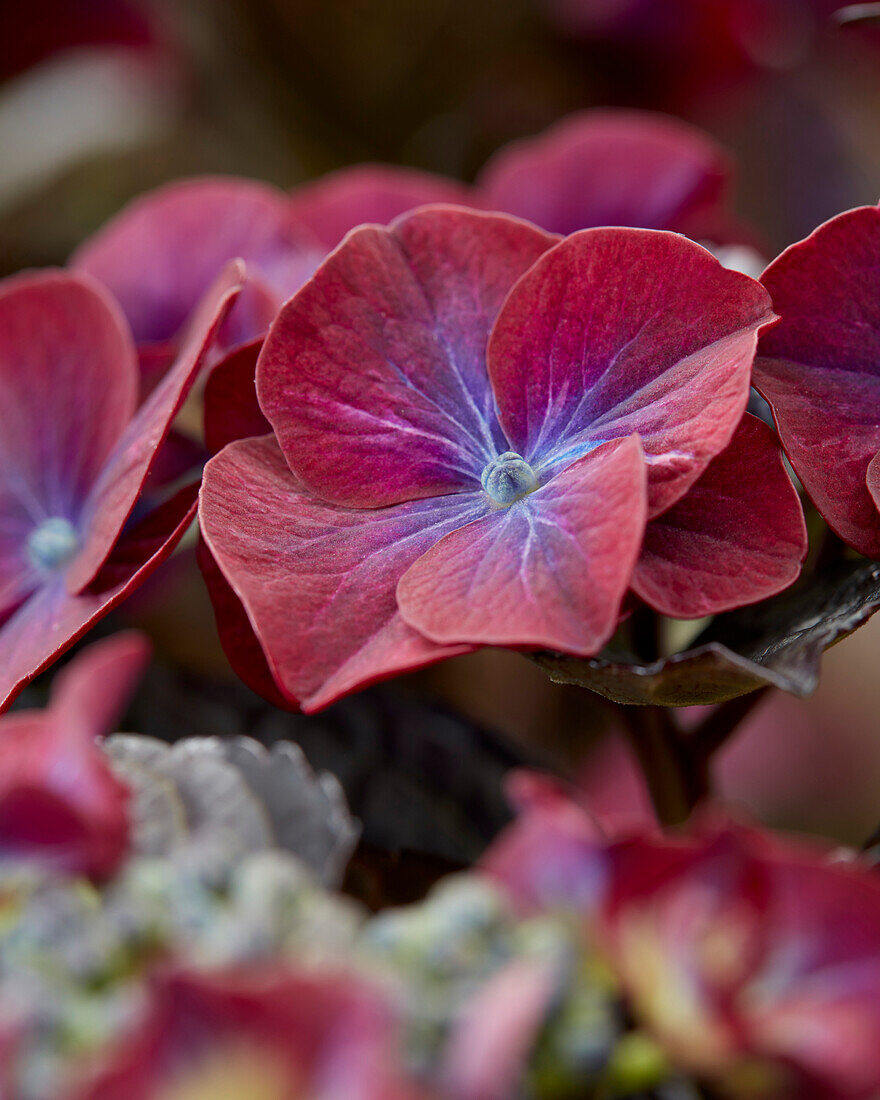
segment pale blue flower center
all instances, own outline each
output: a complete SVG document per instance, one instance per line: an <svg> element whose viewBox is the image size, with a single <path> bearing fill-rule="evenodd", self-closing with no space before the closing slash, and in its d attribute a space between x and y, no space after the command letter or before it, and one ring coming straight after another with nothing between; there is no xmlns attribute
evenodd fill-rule
<svg viewBox="0 0 880 1100"><path fill-rule="evenodd" d="M505 452L485 466L481 476L482 488L494 502L505 505L515 502L538 488L537 478L531 466L516 452Z"/></svg>
<svg viewBox="0 0 880 1100"><path fill-rule="evenodd" d="M76 529L70 521L60 516L53 516L46 519L30 532L25 545L26 554L32 565L41 572L53 572L61 568L74 558L80 548L80 539Z"/></svg>

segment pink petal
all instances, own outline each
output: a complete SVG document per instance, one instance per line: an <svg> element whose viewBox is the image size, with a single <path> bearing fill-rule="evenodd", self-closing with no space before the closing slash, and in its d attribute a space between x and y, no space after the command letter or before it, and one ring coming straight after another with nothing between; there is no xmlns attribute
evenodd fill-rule
<svg viewBox="0 0 880 1100"><path fill-rule="evenodd" d="M559 980L552 963L534 958L519 958L509 963L468 999L455 1022L444 1053L442 1074L446 1090L451 1100L507 1100L516 1095L545 1020L551 1011Z"/></svg>
<svg viewBox="0 0 880 1100"><path fill-rule="evenodd" d="M4 710L27 683L51 663L145 580L171 552L190 524L195 512L195 487L188 487L139 523L119 541L98 577L96 588L75 596L69 594L61 574L35 591L0 628L0 711Z"/></svg>
<svg viewBox="0 0 880 1100"><path fill-rule="evenodd" d="M471 207L484 205L476 192L450 179L411 169L375 164L363 164L337 171L293 190L290 196L290 216L294 223L302 226L324 244L328 251L334 248L351 229L366 223L386 225L402 214L419 206L441 203Z"/></svg>
<svg viewBox="0 0 880 1100"><path fill-rule="evenodd" d="M76 524L86 495L134 411L137 398L138 378L134 348L122 314L103 289L87 276L51 271L14 277L0 284L0 621L40 580L23 553L28 534L48 517L62 517Z"/></svg>
<svg viewBox="0 0 880 1100"><path fill-rule="evenodd" d="M396 582L412 562L441 536L485 511L483 493L456 495L374 511L343 510L304 494L290 472L273 436L232 443L206 465L201 494L200 519L203 535L216 562L241 601L267 657L271 674L287 695L301 702L303 710L313 711L370 682L467 651L468 646L439 647L424 639L400 618L395 599Z"/></svg>
<svg viewBox="0 0 880 1100"><path fill-rule="evenodd" d="M121 304L139 344L150 344L175 339L198 304L228 262L241 257L272 285L279 302L293 291L314 267L307 264L299 277L283 269L284 263L296 266L310 249L288 225L287 200L283 193L260 182L233 178L211 177L174 182L134 200L74 254L71 265L91 273L108 286Z"/></svg>
<svg viewBox="0 0 880 1100"><path fill-rule="evenodd" d="M79 723L94 739L112 731L144 673L151 657L151 646L146 637L134 631L126 631L94 643L84 650L55 676L52 686L51 708L70 724Z"/></svg>
<svg viewBox="0 0 880 1100"><path fill-rule="evenodd" d="M260 405L272 425L290 467L312 491L335 503L353 507L376 507L472 487L496 449L507 450L495 424L494 404L485 366L485 347L490 328L511 285L551 243L549 236L517 220L439 206L404 217L389 230L368 227L355 231L328 259L311 281L282 309L267 338L256 372Z"/></svg>
<svg viewBox="0 0 880 1100"><path fill-rule="evenodd" d="M490 208L507 211L562 234L596 226L626 226L671 230L718 240L726 236L728 222L724 207L731 176L730 162L724 151L704 132L663 114L620 110L592 110L571 115L541 135L510 144L494 156L478 179Z"/></svg>
<svg viewBox="0 0 880 1100"><path fill-rule="evenodd" d="M675 618L695 618L711 615L769 597L795 581L807 552L807 531L798 495L785 469L774 433L759 420L747 414L726 450L711 462L702 476L677 504L649 523L631 588L657 611Z"/></svg>
<svg viewBox="0 0 880 1100"><path fill-rule="evenodd" d="M462 643L545 648L582 655L594 655L615 631L620 607L641 545L646 519L644 461L637 437L606 444L565 469L548 483L525 498L448 534L418 558L400 580L396 592L402 617L419 632L439 644Z"/></svg>
<svg viewBox="0 0 880 1100"><path fill-rule="evenodd" d="M55 679L50 706L44 711L22 711L0 718L0 738L5 746L0 763L0 848L71 873L103 878L115 869L128 848L128 790L114 775L103 752L97 747L96 738L109 731L129 698L149 658L149 645L138 634L117 635L84 650Z"/></svg>
<svg viewBox="0 0 880 1100"><path fill-rule="evenodd" d="M252 1052L256 1065L280 1070L286 1082L279 1097L307 1096L315 1100L415 1100L418 1096L395 1065L393 1021L383 993L344 971L298 971L253 963L247 968L163 973L153 982L148 1010L140 1026L117 1042L89 1087L76 1093L77 1100L156 1100L199 1088L199 1068L207 1071L203 1089L216 1079L216 1070L232 1052Z"/></svg>
<svg viewBox="0 0 880 1100"><path fill-rule="evenodd" d="M602 896L605 873L605 838L597 822L578 804L562 797L521 808L515 821L502 832L480 859L479 869L504 885L518 911L526 915L562 909L585 913L594 910Z"/></svg>
<svg viewBox="0 0 880 1100"><path fill-rule="evenodd" d="M81 591L92 582L111 553L113 546L136 503L174 418L199 373L216 334L241 287L242 269L240 264L230 264L208 293L193 318L192 325L176 363L129 423L92 488L80 519L84 534L83 548L67 570L67 585L71 594Z"/></svg>
<svg viewBox="0 0 880 1100"><path fill-rule="evenodd" d="M756 281L722 267L707 251L678 235L631 229L592 229L573 235L544 255L513 289L495 325L489 345L489 367L502 425L513 447L536 467L557 468L600 442L639 432L649 466L650 516L655 516L679 499L729 441L745 410L758 330L773 319L768 295Z"/></svg>
<svg viewBox="0 0 880 1100"><path fill-rule="evenodd" d="M206 447L213 453L217 453L228 443L238 439L267 434L271 429L259 406L255 385L256 365L263 341L259 339L236 349L210 371L204 390L204 427Z"/></svg>
<svg viewBox="0 0 880 1100"><path fill-rule="evenodd" d="M762 338L755 370L755 383L771 405L782 443L795 471L820 513L841 538L867 556L880 557L880 517L866 482L869 464L880 449L880 301L876 292L880 262L880 209L867 206L838 216L816 230L810 237L786 250L761 276L783 321Z"/></svg>

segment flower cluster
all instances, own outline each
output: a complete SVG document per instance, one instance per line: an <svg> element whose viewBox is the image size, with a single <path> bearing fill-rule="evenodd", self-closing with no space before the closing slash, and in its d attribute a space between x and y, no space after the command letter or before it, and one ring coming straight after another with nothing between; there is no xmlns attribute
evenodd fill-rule
<svg viewBox="0 0 880 1100"><path fill-rule="evenodd" d="M48 710L0 720L14 750L0 760L0 881L5 911L0 933L0 1028L4 1090L17 1100L236 1096L290 1100L299 1095L360 1100L493 1100L623 1096L649 1091L694 1097L717 1084L731 1097L808 1096L866 1100L880 1088L877 1036L880 1031L880 886L870 865L830 861L829 853L731 824L708 823L675 840L653 833L609 840L585 812L542 779L518 782L521 816L492 846L478 869L442 880L422 903L369 916L357 903L319 884L337 885L356 833L333 781L313 776L290 746L278 746L271 760L251 743L192 739L171 749L134 734L99 742L143 666L145 651L139 638L122 636L87 650L60 676Z"/></svg>

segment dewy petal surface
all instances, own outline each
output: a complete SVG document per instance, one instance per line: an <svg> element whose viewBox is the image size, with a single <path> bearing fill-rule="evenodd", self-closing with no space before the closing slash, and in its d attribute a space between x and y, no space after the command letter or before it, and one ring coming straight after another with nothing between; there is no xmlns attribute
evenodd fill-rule
<svg viewBox="0 0 880 1100"><path fill-rule="evenodd" d="M646 498L644 460L637 437L611 442L577 461L530 495L447 535L414 562L399 582L396 593L402 616L417 630L438 643L465 642L476 644L544 648L591 656L608 640L617 625L620 603L627 588L646 525Z"/></svg>
<svg viewBox="0 0 880 1100"><path fill-rule="evenodd" d="M425 639L402 620L394 597L397 581L413 561L444 534L486 512L487 502L481 491L407 503L378 511L343 510L306 495L291 474L273 436L233 442L206 465L201 494L200 517L203 535L214 558L245 607L276 681L307 710L319 709L341 695L380 678L467 651L467 646L440 647Z"/></svg>
<svg viewBox="0 0 880 1100"><path fill-rule="evenodd" d="M810 237L785 251L762 276L782 320L776 328L762 337L755 366L755 383L772 407L780 438L794 469L821 514L842 539L867 556L880 558L880 515L866 483L869 465L880 449L880 243L880 210L872 206L846 212L819 227Z"/></svg>
<svg viewBox="0 0 880 1100"><path fill-rule="evenodd" d="M632 582L633 591L658 611L673 618L696 618L714 614L772 596L796 580L807 551L807 531L799 498L785 468L774 433L758 419L746 413L729 446L711 462L702 476L680 501L649 524Z"/></svg>
<svg viewBox="0 0 880 1100"><path fill-rule="evenodd" d="M165 342L176 337L209 287L230 260L238 258L275 267L282 244L294 249L295 241L287 241L287 200L284 193L260 182L235 178L209 177L175 182L134 200L74 254L71 263L75 268L89 272L110 288L125 312L138 344Z"/></svg>
<svg viewBox="0 0 880 1100"><path fill-rule="evenodd" d="M310 232L329 250L333 249L349 231L359 225L370 223L384 225L410 210L423 205L443 203L470 207L483 205L477 192L453 180L417 170L378 164L364 164L343 169L296 188L290 194L289 212L292 221Z"/></svg>
<svg viewBox="0 0 880 1100"><path fill-rule="evenodd" d="M689 125L660 114L619 110L594 110L574 114L542 134L513 143L497 153L483 171L478 181L491 208L510 212L563 235L595 226L624 226L673 230L722 240L727 226L724 203L731 173L727 155L706 135Z"/></svg>
<svg viewBox="0 0 880 1100"><path fill-rule="evenodd" d="M639 432L649 469L649 515L655 516L679 499L730 440L747 404L752 362L759 329L773 319L769 297L758 282L722 267L706 250L676 234L634 229L593 229L574 234L541 257L511 291L488 343L489 369L503 427L512 445L535 469L555 470L602 442Z"/></svg>
<svg viewBox="0 0 880 1100"><path fill-rule="evenodd" d="M452 492L470 485L497 450L507 450L495 423L492 395L485 366L485 347L492 324L512 284L554 240L519 220L436 206L415 212L388 229L367 226L354 231L296 296L283 307L269 334L257 367L257 387L261 408L271 423L289 465L313 492L334 503L352 507L375 507Z"/></svg>
<svg viewBox="0 0 880 1100"><path fill-rule="evenodd" d="M92 488L83 510L84 546L68 569L67 582L70 592L77 592L91 583L110 554L114 544L133 509L173 420L195 380L217 333L241 288L243 271L239 263L231 263L217 279L196 311L176 362L129 423Z"/></svg>
<svg viewBox="0 0 880 1100"><path fill-rule="evenodd" d="M86 276L56 271L14 277L0 284L0 619L40 581L25 552L28 536L47 519L61 519L76 524L85 496L134 411L138 386L137 363L133 344L120 311L99 285Z"/></svg>

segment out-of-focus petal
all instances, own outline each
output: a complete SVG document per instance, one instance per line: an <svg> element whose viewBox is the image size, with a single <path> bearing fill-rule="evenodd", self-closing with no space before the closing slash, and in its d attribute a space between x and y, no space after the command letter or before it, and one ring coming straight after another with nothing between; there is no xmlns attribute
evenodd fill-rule
<svg viewBox="0 0 880 1100"><path fill-rule="evenodd" d="M139 345L174 340L227 263L240 257L271 282L280 264L279 253L298 252L297 236L287 227L287 198L283 193L261 182L233 178L211 177L174 182L136 199L76 251L70 263L76 268L91 273L112 291L124 310ZM298 284L275 286L282 301Z"/></svg>
<svg viewBox="0 0 880 1100"><path fill-rule="evenodd" d="M379 164L365 164L342 169L291 191L289 211L292 221L308 230L329 250L333 249L351 229L363 224L386 225L402 214L419 206L438 203L476 207L484 206L477 192L450 179L416 170Z"/></svg>
<svg viewBox="0 0 880 1100"><path fill-rule="evenodd" d="M44 711L22 711L0 718L0 854L48 866L57 871L102 879L113 871L127 850L130 823L128 813L129 791L115 775L97 744L97 737L108 731L125 705L149 658L149 646L142 637L131 634L112 637L84 651L62 672L54 685L50 706Z"/></svg>
<svg viewBox="0 0 880 1100"><path fill-rule="evenodd" d="M176 1096L218 1095L218 1088L231 1096L290 1100L303 1095L319 1100L414 1100L420 1095L398 1070L393 1057L393 1021L381 994L349 974L295 973L255 966L248 971L169 974L155 983L149 1012L140 1029L108 1056L108 1063L89 1086L76 1096L78 1100L156 1100Z"/></svg>
<svg viewBox="0 0 880 1100"><path fill-rule="evenodd" d="M490 208L510 212L551 230L567 235L581 229L602 226L627 226L652 229L666 229L715 240L725 240L729 226L725 205L732 170L727 155L706 133L663 114L620 110L595 110L574 114L542 134L513 143L496 153L478 179Z"/></svg>

